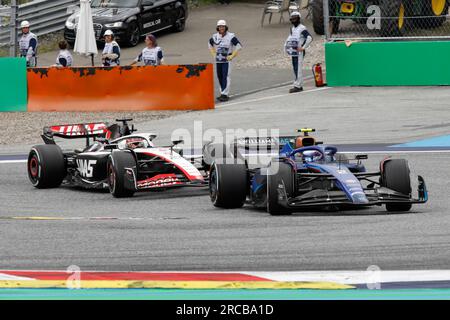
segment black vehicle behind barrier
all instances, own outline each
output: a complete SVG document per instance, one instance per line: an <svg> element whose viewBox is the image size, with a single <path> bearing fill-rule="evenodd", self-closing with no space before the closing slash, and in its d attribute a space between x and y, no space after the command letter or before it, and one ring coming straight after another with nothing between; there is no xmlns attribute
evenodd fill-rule
<svg viewBox="0 0 450 320"><path fill-rule="evenodd" d="M92 0L91 4L95 34L97 41L103 41L103 36L106 30L113 30L117 42L131 46L136 46L139 42L142 35L153 33L171 28L175 32L180 32L184 30L188 12L186 0L124 0L120 1L102 0ZM68 18L65 25L64 37L66 41L73 46L75 42L77 26L79 18L79 10Z"/></svg>

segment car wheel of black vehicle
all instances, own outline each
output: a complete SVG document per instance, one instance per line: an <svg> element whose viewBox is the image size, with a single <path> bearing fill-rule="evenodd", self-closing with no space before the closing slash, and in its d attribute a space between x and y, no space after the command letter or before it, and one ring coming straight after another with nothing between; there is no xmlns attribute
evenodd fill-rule
<svg viewBox="0 0 450 320"><path fill-rule="evenodd" d="M419 23L421 24L417 27L428 28L426 29L433 28L441 27L446 20L446 15L448 15L449 9L449 4L447 0L426 0L423 6L423 11L422 15L428 18L419 19Z"/></svg>
<svg viewBox="0 0 450 320"><path fill-rule="evenodd" d="M312 2L312 12L313 28L316 34L319 35L325 35L324 20L323 0L316 0Z"/></svg>
<svg viewBox="0 0 450 320"><path fill-rule="evenodd" d="M39 145L32 148L29 154L27 166L28 168L28 175L30 180L34 187L42 189L59 187L64 179L66 175L65 161L63 153L59 146L55 145Z"/></svg>
<svg viewBox="0 0 450 320"><path fill-rule="evenodd" d="M313 26L314 32L318 35L325 35L324 15L323 4L323 0L316 0L312 2L312 14ZM340 19L332 18L334 19L330 19L330 23L331 33L334 34L338 32L340 24ZM330 16L335 15L336 5L333 1L329 1L330 12Z"/></svg>
<svg viewBox="0 0 450 320"><path fill-rule="evenodd" d="M226 162L222 164L213 163L210 170L209 181L209 190L211 201L215 207L226 208L230 209L233 208L239 208L243 206L246 199L248 185L247 180L247 169L245 164L227 164Z"/></svg>
<svg viewBox="0 0 450 320"><path fill-rule="evenodd" d="M405 17L407 14L404 0L380 0L381 14L381 35L384 37L398 37L403 35L407 21Z"/></svg>
<svg viewBox="0 0 450 320"><path fill-rule="evenodd" d="M132 167L136 166L136 162L134 158L131 153L125 152L114 152L109 158L107 164L107 176L108 184L110 192L113 196L117 198L132 197L135 191L125 188L125 181L126 167Z"/></svg>
<svg viewBox="0 0 450 320"><path fill-rule="evenodd" d="M177 18L174 25L173 26L173 31L176 32L180 32L184 31L186 23L185 12L185 10L181 7L180 6L177 16Z"/></svg>
<svg viewBox="0 0 450 320"><path fill-rule="evenodd" d="M288 163L279 162L271 165L267 172L267 212L273 215L288 215L292 213L290 209L283 206L279 204L279 200L278 187L280 183L284 183L285 188L288 198L293 196L295 183L294 177L294 173L292 168Z"/></svg>
<svg viewBox="0 0 450 320"><path fill-rule="evenodd" d="M394 159L385 162L381 179L381 185L392 190L399 192L403 194L411 196L411 191L410 172L408 164L405 159ZM387 210L391 212L399 211L409 211L413 205L410 203L390 203L385 205Z"/></svg>
<svg viewBox="0 0 450 320"><path fill-rule="evenodd" d="M140 31L139 27L137 23L133 21L133 22L130 23L128 29L128 39L125 44L131 47L134 47L138 45L140 41Z"/></svg>

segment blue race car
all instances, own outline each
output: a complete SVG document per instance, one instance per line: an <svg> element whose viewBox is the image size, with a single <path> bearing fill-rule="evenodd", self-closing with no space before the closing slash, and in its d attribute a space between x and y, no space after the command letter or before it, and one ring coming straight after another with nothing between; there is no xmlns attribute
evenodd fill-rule
<svg viewBox="0 0 450 320"><path fill-rule="evenodd" d="M361 160L368 159L367 155L358 155L351 160L343 154L339 154L336 146L324 145L308 134L315 129L300 129L302 135L295 137L265 138L249 138L237 139L230 146L209 144L204 146L204 158L210 161L209 190L211 200L214 206L222 208L238 208L243 206L246 201L256 207L265 209L272 215L280 215L289 214L296 209L308 209L317 208L327 210L336 210L377 205L385 205L388 212L401 211L409 211L413 204L428 202L428 195L424 179L418 175L418 199L413 198L411 192L410 172L407 160L387 158L381 161L379 169L375 171L367 171ZM257 153L266 150L273 151L269 164L253 167L249 166L248 158L251 154L252 150ZM222 151L221 157L217 156L218 150Z"/></svg>

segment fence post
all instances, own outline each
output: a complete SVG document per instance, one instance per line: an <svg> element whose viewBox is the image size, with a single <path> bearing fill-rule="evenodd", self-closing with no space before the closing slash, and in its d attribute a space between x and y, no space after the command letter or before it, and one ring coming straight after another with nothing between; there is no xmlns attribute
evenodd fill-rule
<svg viewBox="0 0 450 320"><path fill-rule="evenodd" d="M331 38L330 31L330 19L329 4L329 0L323 0L323 4L324 20L324 25L326 41L330 41L330 36Z"/></svg>
<svg viewBox="0 0 450 320"><path fill-rule="evenodd" d="M17 25L18 13L18 9L17 0L11 0L11 8L10 29L10 55L11 57L15 57L17 53L17 49L18 43L17 44L18 38Z"/></svg>

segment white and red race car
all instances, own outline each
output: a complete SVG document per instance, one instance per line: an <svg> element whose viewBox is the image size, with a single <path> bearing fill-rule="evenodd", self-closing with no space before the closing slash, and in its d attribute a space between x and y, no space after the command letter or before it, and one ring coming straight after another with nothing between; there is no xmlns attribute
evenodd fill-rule
<svg viewBox="0 0 450 320"><path fill-rule="evenodd" d="M152 133L137 133L133 126L127 124L133 119L120 119L115 124L97 123L66 125L45 127L42 137L46 144L34 146L30 151L28 158L28 175L31 182L36 188L51 188L58 187L63 184L88 188L108 188L114 197L131 197L135 192L186 186L199 187L207 186L207 172L199 159L183 157L181 151L175 148L184 141L173 141L171 146L161 147L154 146L153 140L158 136ZM72 151L64 151L55 143L54 136L66 139L86 138L86 145L84 149L76 149Z"/></svg>

